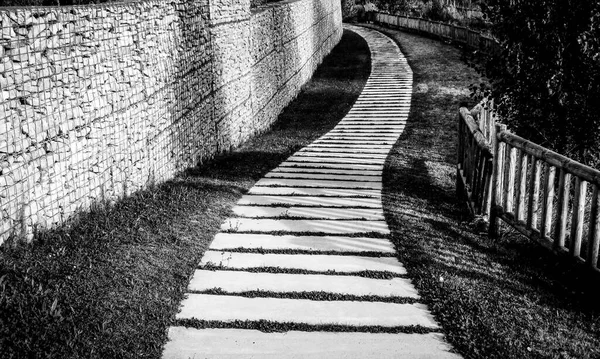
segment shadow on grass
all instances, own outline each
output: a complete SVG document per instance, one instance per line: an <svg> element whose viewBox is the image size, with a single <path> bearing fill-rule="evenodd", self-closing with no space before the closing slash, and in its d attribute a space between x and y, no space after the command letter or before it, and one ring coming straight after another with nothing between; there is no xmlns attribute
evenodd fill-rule
<svg viewBox="0 0 600 359"><path fill-rule="evenodd" d="M136 193L110 206L100 206L55 229L38 233L36 244L13 247L0 246L0 358L51 357L72 358L160 358L168 327L173 322L189 280L202 255L237 201L257 180L294 152L329 130L345 115L360 93L370 71L370 60L366 43L356 34L345 32L342 40L298 97L281 115L271 131L250 141L237 150L189 170L168 182Z"/></svg>
<svg viewBox="0 0 600 359"><path fill-rule="evenodd" d="M400 260L405 266L413 282L443 328L447 338L458 352L469 358L600 358L600 309L596 303L598 280L584 269L553 255L537 245L519 236L507 236L495 241L481 233L483 228L470 220L465 206L457 201L455 194L455 162L456 120L459 103L469 101L459 90L482 80L460 60L460 52L451 47L419 36L392 30L388 32L399 42L414 72L414 88L428 88L424 93L414 93L407 128L387 158L383 179L383 194L384 210Z"/></svg>

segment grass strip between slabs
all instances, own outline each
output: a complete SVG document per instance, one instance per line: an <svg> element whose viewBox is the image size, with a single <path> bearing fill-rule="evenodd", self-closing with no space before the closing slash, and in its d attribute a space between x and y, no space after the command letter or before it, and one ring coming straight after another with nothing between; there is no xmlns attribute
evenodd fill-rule
<svg viewBox="0 0 600 359"><path fill-rule="evenodd" d="M253 273L296 274L334 275L337 276L353 276L365 278L378 279L408 278L406 275L385 271L377 271L367 270L352 272L339 272L334 270L320 271L309 270L293 268L269 267L235 268L210 263L200 266L196 269L216 271L218 270L229 271L249 272Z"/></svg>
<svg viewBox="0 0 600 359"><path fill-rule="evenodd" d="M356 332L379 333L387 333L396 334L400 333L411 334L425 334L439 332L439 329L429 328L417 325L392 327L376 326L355 326L331 324L324 324L318 325L302 323L286 322L276 322L265 320L252 321L250 320L237 320L228 322L193 319L178 319L175 323L176 326L180 326L198 329L240 329L257 330L268 333L295 331L314 332Z"/></svg>
<svg viewBox="0 0 600 359"><path fill-rule="evenodd" d="M402 304L411 304L420 303L419 299L407 297L398 297L390 296L390 297L371 295L355 295L338 293L334 293L322 291L296 292L281 292L257 290L240 292L230 292L217 287L212 289L197 291L190 291L190 293L199 294L218 295L237 296L249 298L266 298L289 299L303 299L317 301L350 301L373 302L378 302Z"/></svg>

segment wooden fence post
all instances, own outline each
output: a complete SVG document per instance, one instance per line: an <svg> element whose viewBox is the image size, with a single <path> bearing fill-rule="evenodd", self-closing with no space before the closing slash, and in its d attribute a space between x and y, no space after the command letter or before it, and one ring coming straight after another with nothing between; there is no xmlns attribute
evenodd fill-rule
<svg viewBox="0 0 600 359"><path fill-rule="evenodd" d="M494 146L494 155L493 159L494 167L492 177L492 189L494 193L491 197L490 215L488 233L491 238L498 238L499 232L500 220L497 207L502 204L502 194L503 188L502 183L504 159L503 158L503 151L501 151L501 142L497 136L507 129L506 125L496 124L495 133L495 137L493 142Z"/></svg>

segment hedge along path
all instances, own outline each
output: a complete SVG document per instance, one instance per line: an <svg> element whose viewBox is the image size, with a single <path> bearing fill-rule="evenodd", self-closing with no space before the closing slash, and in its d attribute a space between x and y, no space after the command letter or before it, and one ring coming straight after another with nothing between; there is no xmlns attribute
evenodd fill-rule
<svg viewBox="0 0 600 359"><path fill-rule="evenodd" d="M412 72L399 48L392 40L375 30L344 25L366 39L371 52L372 66L370 77L353 107L334 129L293 155L255 184L233 209L234 217L225 221L194 273L174 326L169 329L169 340L164 349L163 358L458 358L444 340L439 327L423 303L395 255L395 250L388 240L389 229L384 219L381 198L381 184L383 165L388 153L404 129L410 108L412 89Z"/></svg>

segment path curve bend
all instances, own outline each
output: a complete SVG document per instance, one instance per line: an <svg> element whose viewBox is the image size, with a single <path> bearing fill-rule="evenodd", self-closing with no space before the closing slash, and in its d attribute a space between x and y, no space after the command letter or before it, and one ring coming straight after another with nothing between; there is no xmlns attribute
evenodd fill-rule
<svg viewBox="0 0 600 359"><path fill-rule="evenodd" d="M366 39L371 52L371 74L353 107L335 128L293 155L255 184L233 209L235 216L226 220L202 259L190 282L187 295L176 318L176 325L169 329L169 340L164 349L163 358L457 358L445 341L438 325L413 286L388 239L390 231L384 219L381 196L383 166L388 153L404 130L410 109L412 89L412 71L397 45L388 37L374 30L345 24L346 28Z"/></svg>

